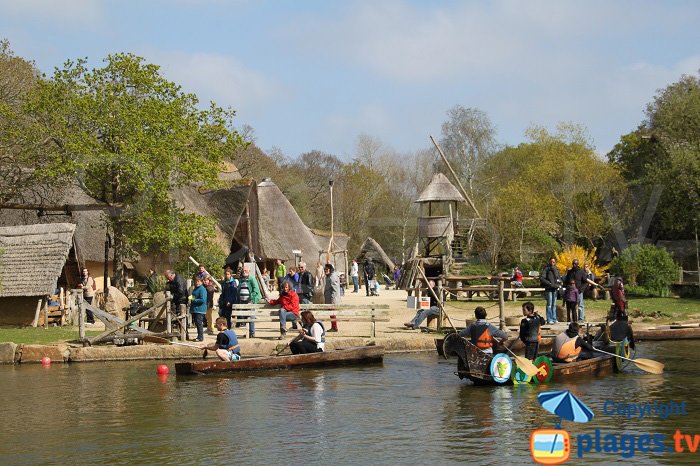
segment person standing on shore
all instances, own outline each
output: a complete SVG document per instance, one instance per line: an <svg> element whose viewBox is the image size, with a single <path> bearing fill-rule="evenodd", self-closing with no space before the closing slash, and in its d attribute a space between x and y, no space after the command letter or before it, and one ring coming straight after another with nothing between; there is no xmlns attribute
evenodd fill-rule
<svg viewBox="0 0 700 466"><path fill-rule="evenodd" d="M190 307L190 311L194 323L197 329L197 336L194 341L200 342L204 341L204 318L207 311L207 291L203 284L202 278L198 275L196 275L194 283L195 287L192 292Z"/></svg>
<svg viewBox="0 0 700 466"><path fill-rule="evenodd" d="M282 283L285 279L287 272L286 266L284 264L280 259L276 259L276 265L274 271L274 275L277 282L278 290L280 290Z"/></svg>
<svg viewBox="0 0 700 466"><path fill-rule="evenodd" d="M373 281L375 277L375 268L372 262L369 258L366 258L363 266L364 276L366 291L366 296L370 296L370 294L374 294L374 290L370 291L370 281Z"/></svg>
<svg viewBox="0 0 700 466"><path fill-rule="evenodd" d="M358 293L359 289L359 268L356 260L354 258L352 262L350 276L353 283L353 289L352 293Z"/></svg>
<svg viewBox="0 0 700 466"><path fill-rule="evenodd" d="M232 326L232 305L238 303L238 283L234 277L231 269L227 268L225 271L224 279L222 283L222 288L218 303L219 307L219 316L226 319L227 327L230 330Z"/></svg>
<svg viewBox="0 0 700 466"><path fill-rule="evenodd" d="M325 277L324 298L325 304L340 304L340 281L337 273L336 273L332 264L328 263L324 268ZM338 331L336 315L330 315L331 325L331 329L327 330L330 332L336 332Z"/></svg>
<svg viewBox="0 0 700 466"><path fill-rule="evenodd" d="M300 262L298 267L300 276L299 279L300 300L302 304L311 304L313 301L314 288L314 284L315 280L312 274L306 268L306 262Z"/></svg>
<svg viewBox="0 0 700 466"><path fill-rule="evenodd" d="M87 268L83 268L82 271L81 281L78 287L83 289L83 296L85 301L90 305L92 305L96 291L96 283L94 279L90 276ZM87 323L94 324L95 322L93 312L86 308L86 319Z"/></svg>
<svg viewBox="0 0 700 466"><path fill-rule="evenodd" d="M249 268L247 265L242 268L239 281L238 294L238 302L241 304L258 304L262 297L259 285L255 277L251 277ZM255 337L255 326L254 322L249 322L249 337L251 338Z"/></svg>
<svg viewBox="0 0 700 466"><path fill-rule="evenodd" d="M557 292L561 284L561 279L559 271L556 265L556 257L551 257L548 263L542 272L540 278L541 285L545 288L546 310L546 324L556 324L557 322L556 310L557 296Z"/></svg>

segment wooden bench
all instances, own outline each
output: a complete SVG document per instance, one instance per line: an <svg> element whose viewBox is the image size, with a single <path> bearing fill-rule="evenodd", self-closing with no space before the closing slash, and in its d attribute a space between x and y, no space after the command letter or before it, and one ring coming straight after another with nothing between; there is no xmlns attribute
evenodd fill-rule
<svg viewBox="0 0 700 466"><path fill-rule="evenodd" d="M340 322L371 322L371 337L376 337L376 322L389 322L389 304L370 304L366 305L300 304L300 311L308 310L312 311L315 317L319 320L327 322L331 316L336 316L334 320ZM249 335L249 322L279 322L279 306L266 304L234 304L232 308L232 318L237 323L245 324L245 336Z"/></svg>
<svg viewBox="0 0 700 466"><path fill-rule="evenodd" d="M509 299L513 301L516 301L519 293L523 293L525 297L533 296L533 293L544 293L545 289L544 288L526 287L505 287L504 290L504 299ZM507 296L510 292L510 298Z"/></svg>

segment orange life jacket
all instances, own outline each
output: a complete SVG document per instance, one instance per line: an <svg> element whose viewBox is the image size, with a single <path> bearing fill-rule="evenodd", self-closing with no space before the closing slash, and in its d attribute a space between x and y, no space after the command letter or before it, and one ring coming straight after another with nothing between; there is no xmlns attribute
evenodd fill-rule
<svg viewBox="0 0 700 466"><path fill-rule="evenodd" d="M580 346L576 348L576 340L578 339L578 335L570 338L565 332L556 337L554 345L553 352L557 359L566 362L571 362L577 359L582 349Z"/></svg>
<svg viewBox="0 0 700 466"><path fill-rule="evenodd" d="M472 324L470 334L471 340L478 348L485 349L493 347L493 339L488 330L488 325L478 324L480 325Z"/></svg>

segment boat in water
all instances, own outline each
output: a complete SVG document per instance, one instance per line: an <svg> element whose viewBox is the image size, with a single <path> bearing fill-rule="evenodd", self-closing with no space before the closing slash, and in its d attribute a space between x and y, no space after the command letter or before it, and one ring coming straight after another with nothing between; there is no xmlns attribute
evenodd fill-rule
<svg viewBox="0 0 700 466"><path fill-rule="evenodd" d="M543 355L538 356L533 362L541 371L531 378L517 368L516 363L505 353L486 354L461 336L454 334L445 337L443 350L445 355L456 355L458 359L458 365L456 375L462 379L467 378L477 385L486 385L558 382L570 377L579 376L599 376L608 375L621 370L625 364L618 358L609 355L567 363L554 363L549 356ZM617 354L629 356L628 347L625 342L616 348Z"/></svg>
<svg viewBox="0 0 700 466"><path fill-rule="evenodd" d="M294 355L246 358L234 362L218 361L179 362L175 364L176 375L193 375L273 370L312 367L322 367L378 363L382 362L385 350L383 346L364 346L321 352Z"/></svg>

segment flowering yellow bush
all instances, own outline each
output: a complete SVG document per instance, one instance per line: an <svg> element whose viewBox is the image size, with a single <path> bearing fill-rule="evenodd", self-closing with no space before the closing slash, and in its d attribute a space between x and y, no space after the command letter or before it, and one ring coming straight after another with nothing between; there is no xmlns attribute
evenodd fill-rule
<svg viewBox="0 0 700 466"><path fill-rule="evenodd" d="M577 245L568 245L561 252L553 254L557 261L557 266L561 274L565 274L567 270L571 268L574 259L579 259L579 267L583 268L584 264L588 264L595 277L603 277L607 272L609 265L600 265L596 263L596 247L589 251L582 247Z"/></svg>

